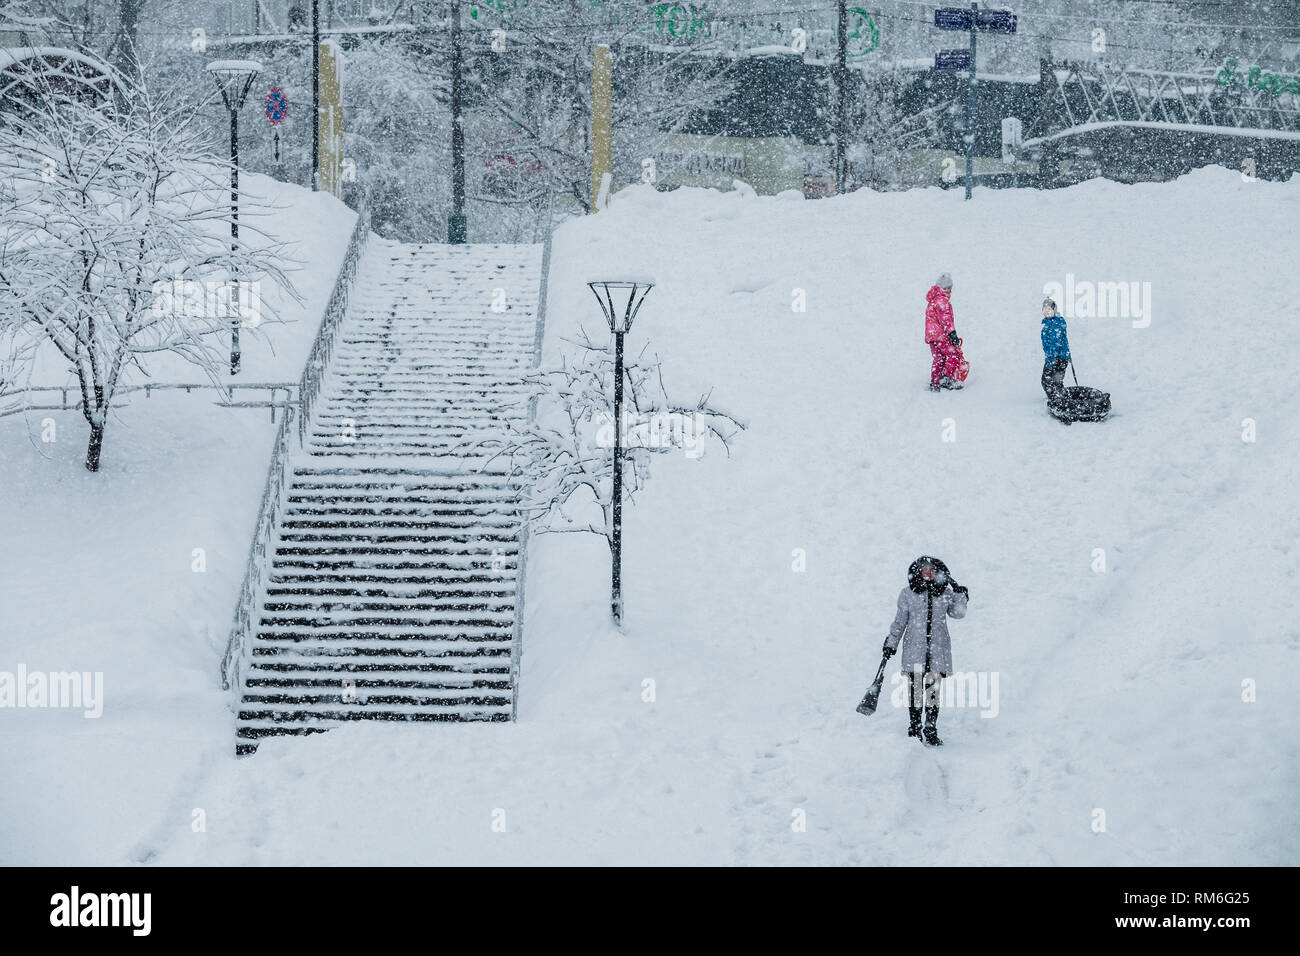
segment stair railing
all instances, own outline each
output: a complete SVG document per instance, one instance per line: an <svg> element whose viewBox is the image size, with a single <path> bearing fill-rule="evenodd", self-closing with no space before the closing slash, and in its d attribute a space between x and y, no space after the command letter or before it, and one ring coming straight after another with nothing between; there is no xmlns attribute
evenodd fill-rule
<svg viewBox="0 0 1300 956"><path fill-rule="evenodd" d="M358 217L341 267L310 353L306 362L299 386L300 413L299 418L299 440L303 442L313 408L320 391L322 378L332 356L337 331L346 312L358 262L365 248L371 222L369 196L366 192L359 201Z"/></svg>
<svg viewBox="0 0 1300 956"><path fill-rule="evenodd" d="M516 595L512 647L511 670L512 695L511 708L511 722L517 719L523 628L525 613L525 586L528 544L531 535L526 515L521 522L518 538L516 562ZM552 194L548 199L545 210L543 253L538 298L538 312L532 360L534 370L540 365L547 307L548 282L554 227ZM531 425L536 419L537 398L536 394L529 397L528 410L528 420Z"/></svg>
<svg viewBox="0 0 1300 956"><path fill-rule="evenodd" d="M287 406L273 445L270 463L226 649L221 664L222 690L241 692L244 667L251 652L256 610L261 606L268 575L274 529L284 505L289 457L304 446L306 425L320 387L320 380L332 354L334 340L346 308L359 261L369 237L370 215L368 194L363 194L358 201L358 217L299 384L297 407ZM297 429L290 426L296 412ZM232 700L232 708L238 710L238 700Z"/></svg>
<svg viewBox="0 0 1300 956"><path fill-rule="evenodd" d="M290 405L281 419L272 448L271 461L264 487L256 525L235 610L231 631L221 665L222 689L238 692L242 684L242 671L251 642L254 611L259 602L274 528L282 506L287 461L296 444L292 436L291 422L298 410Z"/></svg>

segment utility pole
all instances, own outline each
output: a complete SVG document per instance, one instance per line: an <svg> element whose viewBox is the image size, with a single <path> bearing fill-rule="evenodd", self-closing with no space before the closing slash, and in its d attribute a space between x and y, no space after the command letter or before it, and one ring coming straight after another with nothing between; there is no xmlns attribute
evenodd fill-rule
<svg viewBox="0 0 1300 956"><path fill-rule="evenodd" d="M1053 97L1056 87L1051 49L1045 39L1040 49L1040 74L1036 97L1037 113L1035 123L1041 136L1050 130L1053 116ZM1053 141L1049 140L1044 143L1039 156L1036 188L1044 188L1054 182L1057 173L1058 161Z"/></svg>
<svg viewBox="0 0 1300 956"><path fill-rule="evenodd" d="M848 126L847 115L847 11L846 0L837 0L837 49L835 73L838 94L836 122L834 166L835 170L835 188L837 196L843 194L846 188L847 173L846 164L846 143Z"/></svg>
<svg viewBox="0 0 1300 956"><path fill-rule="evenodd" d="M451 29L451 94L450 99L451 121L452 181L452 212L448 219L447 240L449 244L462 244L467 242L467 223L464 210L465 202L465 165L462 111L462 36L460 0L450 0L452 6Z"/></svg>
<svg viewBox="0 0 1300 956"><path fill-rule="evenodd" d="M319 53L320 43L319 0L312 0L312 166L311 187L313 191L319 190L320 110L320 70Z"/></svg>
<svg viewBox="0 0 1300 956"><path fill-rule="evenodd" d="M973 152L975 132L976 92L976 45L978 4L972 0L971 7L970 42L970 61L966 107L965 140L966 153L965 162L965 200L972 199Z"/></svg>
<svg viewBox="0 0 1300 956"><path fill-rule="evenodd" d="M978 3L972 0L969 12L962 8L941 8L934 11L935 26L941 30L969 30L969 51L949 50L937 52L935 59L935 68L957 70L965 67L968 71L965 126L963 138L965 146L965 200L972 199L973 175L973 155L976 134L977 96L977 31L982 30L1011 36L1017 32L1017 16L1009 11L993 10L980 14Z"/></svg>

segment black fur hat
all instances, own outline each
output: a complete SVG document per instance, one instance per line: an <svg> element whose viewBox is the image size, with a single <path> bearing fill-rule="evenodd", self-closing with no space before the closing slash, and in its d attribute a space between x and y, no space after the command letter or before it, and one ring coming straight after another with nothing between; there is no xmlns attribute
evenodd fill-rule
<svg viewBox="0 0 1300 956"><path fill-rule="evenodd" d="M922 555L912 562L908 570L908 585L910 589L919 594L928 589L932 593L937 595L942 593L949 583L949 571L945 563L939 559L926 555ZM922 577L922 570L927 567L934 568L933 580L928 582Z"/></svg>

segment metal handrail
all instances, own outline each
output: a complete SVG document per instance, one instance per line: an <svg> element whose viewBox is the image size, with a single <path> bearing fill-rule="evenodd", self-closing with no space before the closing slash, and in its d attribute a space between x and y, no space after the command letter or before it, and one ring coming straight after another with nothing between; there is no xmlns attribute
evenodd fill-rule
<svg viewBox="0 0 1300 956"><path fill-rule="evenodd" d="M298 403L288 409L277 431L243 579L233 616L231 631L221 665L222 690L238 692L242 685L243 669L251 649L254 610L261 606L267 575L267 560L274 529L284 503L289 457L303 448L304 428L319 388L320 377L332 351L333 340L347 303L359 260L368 239L370 221L368 193L359 200L358 217L298 388ZM298 418L296 436L290 426L294 412ZM233 708L238 710L238 701L232 701Z"/></svg>
<svg viewBox="0 0 1300 956"><path fill-rule="evenodd" d="M511 721L516 721L519 692L523 628L525 612L526 578L528 544L531 534L526 516L520 526L516 559L516 594L513 630L511 669L512 681ZM538 312L532 365L535 369L540 365L547 307L548 280L552 249L552 238L554 230L552 193L548 199L546 210L546 223L538 298ZM536 394L530 396L528 406L528 417L530 425L536 420L537 398Z"/></svg>
<svg viewBox="0 0 1300 956"><path fill-rule="evenodd" d="M231 632L221 664L222 690L242 687L242 670L250 640L253 610L260 602L260 592L265 576L266 557L274 526L282 504L287 459L292 449L290 423L297 409L289 405L278 429L272 449L271 463L264 486L256 525L234 614Z"/></svg>
<svg viewBox="0 0 1300 956"><path fill-rule="evenodd" d="M320 390L322 376L330 361L339 325L347 310L348 302L358 262L367 242L371 219L368 192L360 200L357 220L344 259L299 383L299 441L304 440L306 427Z"/></svg>
<svg viewBox="0 0 1300 956"><path fill-rule="evenodd" d="M274 409L297 403L293 393L300 385L296 382L264 383L232 383L223 385L210 383L150 383L117 387L114 395L142 391L149 397L154 390L183 389L187 394L196 389L216 390L228 397L213 403L223 407L268 407L272 409L272 421L275 420ZM23 403L11 408L0 408L0 417L32 411L79 411L83 403L80 386L74 384L58 386L32 386L0 393L0 406L4 399L36 393L55 392L60 393L60 404L45 404ZM233 401L233 392L237 389L271 392L268 399L261 402ZM278 392L285 392L284 401L277 401ZM69 393L74 393L75 400L69 403Z"/></svg>

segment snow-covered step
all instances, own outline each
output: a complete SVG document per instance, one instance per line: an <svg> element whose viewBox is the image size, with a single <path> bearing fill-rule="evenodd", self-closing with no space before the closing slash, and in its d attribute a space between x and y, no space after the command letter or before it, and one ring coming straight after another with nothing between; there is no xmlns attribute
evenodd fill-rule
<svg viewBox="0 0 1300 956"><path fill-rule="evenodd" d="M313 667L374 664L389 669L399 668L421 673L433 672L442 667L496 666L510 667L511 643L427 642L419 646L401 645L376 645L369 647L341 647L341 642L311 644L301 641L258 647L251 663L252 668L286 665Z"/></svg>
<svg viewBox="0 0 1300 956"><path fill-rule="evenodd" d="M503 587L514 587L513 564L503 564L504 570L498 571L481 568L440 568L399 567L379 568L355 565L344 567L326 567L317 562L311 567L283 566L268 575L269 589L281 588L294 591L319 587L322 593L328 593L330 588L350 586L361 589L395 590L403 588L414 590L435 587L451 591L458 587L491 587L499 581Z"/></svg>
<svg viewBox="0 0 1300 956"><path fill-rule="evenodd" d="M501 631L513 629L514 593L488 600L468 599L452 599L444 602L418 599L377 607L370 605L362 611L327 603L319 607L300 607L272 601L259 618L259 623L265 625L267 634L296 634L306 627L319 635L333 634L334 630L362 632L386 638L396 634L427 636L436 634L429 622L436 619L446 634L468 639L497 636ZM340 601L339 596L325 596L325 601Z"/></svg>
<svg viewBox="0 0 1300 956"><path fill-rule="evenodd" d="M510 720L517 691L517 616L520 519L519 494L500 463L489 463L499 440L527 417L529 390L524 378L533 367L543 248L507 245L408 245L372 238L361 262L305 434L304 450L290 461L280 516L267 552L270 564L253 618L257 633L243 674L237 748L248 753L265 736L310 734L353 720Z"/></svg>
<svg viewBox="0 0 1300 956"><path fill-rule="evenodd" d="M512 581L509 587L502 585L473 588L449 588L422 586L375 589L352 586L333 586L321 584L310 590L279 587L267 588L264 611L308 610L331 599L346 600L370 609L426 606L430 608L449 606L463 608L470 606L485 606L488 600L514 599L516 591Z"/></svg>
<svg viewBox="0 0 1300 956"><path fill-rule="evenodd" d="M429 427L445 427L522 421L527 407L525 399L505 407L497 402L457 401L453 399L421 399L408 402L390 399L363 399L347 402L331 400L313 424L314 430L329 428L342 428L346 422L353 428L364 423L414 425Z"/></svg>
<svg viewBox="0 0 1300 956"><path fill-rule="evenodd" d="M505 426L501 423L488 420L478 424L467 422L434 430L422 430L413 424L408 427L369 425L359 421L356 425L342 425L338 429L316 430L311 433L311 440L318 444L339 445L339 450L346 450L347 446L378 445L419 448L428 445L455 445L477 442L484 437L483 433L489 431L493 434L502 434Z"/></svg>
<svg viewBox="0 0 1300 956"><path fill-rule="evenodd" d="M508 654L499 657L458 658L454 657L428 658L418 665L408 657L328 658L319 657L296 660L277 658L260 658L255 668L250 671L251 679L269 682L254 686L279 688L282 692L297 686L306 687L331 686L345 688L350 680L359 686L373 675L400 675L400 679L417 680L423 678L431 688L439 686L454 690L464 689L465 682L477 680L511 682L511 659Z"/></svg>
<svg viewBox="0 0 1300 956"><path fill-rule="evenodd" d="M516 520L510 515L499 514L494 505L469 505L459 500L455 504L433 505L402 499L394 501L370 498L364 498L354 503L337 502L333 500L310 500L293 504L285 509L284 517L286 522L304 520L325 520L338 522L381 521L387 522L441 520L477 520L489 524L508 524Z"/></svg>
<svg viewBox="0 0 1300 956"><path fill-rule="evenodd" d="M329 635L298 634L294 635L280 634L264 638L260 653L267 655L279 653L295 658L332 657L350 657L356 655L382 656L386 658L405 657L416 661L446 656L473 657L511 654L511 641L509 634L481 635L475 640L455 635L436 635L417 637L366 635L359 641L352 640L345 635L336 640L331 640Z"/></svg>
<svg viewBox="0 0 1300 956"><path fill-rule="evenodd" d="M375 531L387 532L398 529L432 529L438 527L498 526L517 529L517 519L511 514L458 513L452 510L431 511L412 506L413 510L396 513L390 508L383 513L367 510L344 508L334 512L319 509L313 513L295 509L286 514L281 526L286 529L351 530L364 532Z"/></svg>
<svg viewBox="0 0 1300 956"><path fill-rule="evenodd" d="M427 639L417 643L413 641L394 641L354 645L342 640L310 640L305 637L299 640L285 639L273 640L258 647L253 658L253 664L280 663L381 663L390 667L400 666L418 669L426 664L432 665L452 663L463 664L481 660L508 665L513 645L509 639L471 641L452 639Z"/></svg>
<svg viewBox="0 0 1300 956"><path fill-rule="evenodd" d="M314 594L268 594L263 607L263 615L274 615L278 621L293 615L310 615L317 620L322 612L330 613L345 608L387 618L399 617L405 620L423 620L412 615L430 611L469 611L513 614L514 591L491 591L443 593L433 589L425 589L428 593L369 595L362 593L347 593L344 589L317 590Z"/></svg>
<svg viewBox="0 0 1300 956"><path fill-rule="evenodd" d="M455 580L508 579L518 551L517 543L512 539L507 545L494 544L488 549L431 555L393 556L359 548L355 553L337 557L285 555L275 563L270 577L327 571L324 565L344 565L343 571L399 571L406 575L419 575L445 585Z"/></svg>
<svg viewBox="0 0 1300 956"><path fill-rule="evenodd" d="M431 502L462 503L468 505L476 503L508 503L514 500L514 491L486 485L442 486L425 484L408 486L405 490L389 485L383 485L357 480L350 482L346 480L332 481L324 480L326 476L320 476L316 481L298 480L290 486L290 500L300 497L306 499L337 496L341 500L352 500L384 504Z"/></svg>

